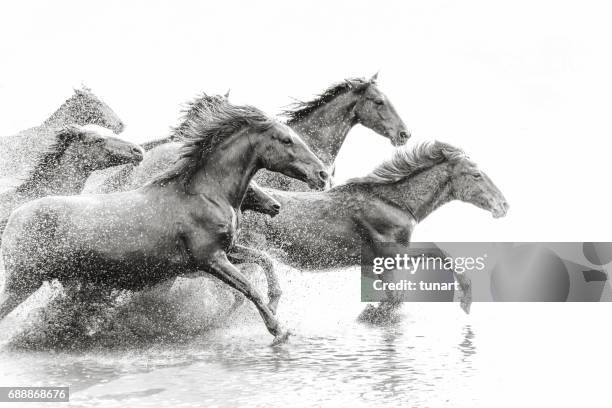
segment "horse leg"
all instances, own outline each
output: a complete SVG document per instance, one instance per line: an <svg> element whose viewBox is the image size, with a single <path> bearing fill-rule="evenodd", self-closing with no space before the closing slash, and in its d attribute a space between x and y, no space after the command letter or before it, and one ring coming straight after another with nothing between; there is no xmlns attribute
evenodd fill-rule
<svg viewBox="0 0 612 408"><path fill-rule="evenodd" d="M4 319L7 315L23 302L38 289L38 287L31 287L25 288L16 291L5 288L2 294L0 294L0 320Z"/></svg>
<svg viewBox="0 0 612 408"><path fill-rule="evenodd" d="M228 255L231 259L238 263L250 263L248 262L256 263L261 266L266 277L268 288L268 296L269 300L268 307L275 315L282 292L271 258L263 251L251 248L241 245L235 245Z"/></svg>
<svg viewBox="0 0 612 408"><path fill-rule="evenodd" d="M462 294L460 298L459 297L461 309L467 314L469 314L472 301L471 280L465 274L461 274L453 272L455 278L459 284Z"/></svg>
<svg viewBox="0 0 612 408"><path fill-rule="evenodd" d="M208 272L230 286L244 294L257 308L268 330L275 338L273 344L278 344L286 341L290 333L284 330L274 315L265 304L262 297L245 276L233 265L228 260L225 252L219 251L214 254L211 258L207 260L202 269Z"/></svg>

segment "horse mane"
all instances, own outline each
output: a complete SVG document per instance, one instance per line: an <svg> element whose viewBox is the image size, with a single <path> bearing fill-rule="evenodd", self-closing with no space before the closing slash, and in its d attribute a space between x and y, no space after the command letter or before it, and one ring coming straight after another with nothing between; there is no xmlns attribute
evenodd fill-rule
<svg viewBox="0 0 612 408"><path fill-rule="evenodd" d="M195 101L189 104L185 112L181 123L172 131L172 136L183 144L179 151L179 157L174 166L150 182L150 184L163 185L178 178L184 187L191 179L202 163L224 141L245 127L254 127L262 130L267 129L273 124L273 120L257 108L248 105L240 106L233 105L220 97L210 97L204 94Z"/></svg>
<svg viewBox="0 0 612 408"><path fill-rule="evenodd" d="M142 143L141 147L146 151L150 150L165 143L181 140L184 134L189 132L190 125L195 118L206 115L211 111L216 109L221 104L228 103L226 96L216 95L207 95L206 93L202 93L192 101L187 103L181 111L181 120L178 126L171 128L170 135L165 137L156 139Z"/></svg>
<svg viewBox="0 0 612 408"><path fill-rule="evenodd" d="M53 143L46 148L46 150L40 153L35 165L19 186L17 186L15 191L18 193L26 193L35 185L45 180L49 170L58 165L61 159L69 146L85 132L82 128L73 125L69 125L55 132L55 139Z"/></svg>
<svg viewBox="0 0 612 408"><path fill-rule="evenodd" d="M364 91L372 82L362 78L349 78L341 82L333 84L322 92L322 93L315 96L312 100L304 102L299 100L289 105L280 115L287 117L287 124L292 124L308 116L319 107L329 102L338 96L352 90L360 92Z"/></svg>
<svg viewBox="0 0 612 408"><path fill-rule="evenodd" d="M418 144L412 148L401 147L397 149L391 158L378 166L369 174L363 177L353 178L348 180L344 185L349 185L369 183L378 184L387 184L394 183L403 179L408 178L417 173L430 168L445 161L452 161L461 159L466 157L463 150L442 142L437 141L433 142L425 142Z"/></svg>

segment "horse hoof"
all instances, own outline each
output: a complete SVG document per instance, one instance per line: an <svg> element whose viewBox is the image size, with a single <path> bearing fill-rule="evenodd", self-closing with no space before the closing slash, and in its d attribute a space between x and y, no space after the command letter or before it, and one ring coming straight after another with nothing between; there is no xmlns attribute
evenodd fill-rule
<svg viewBox="0 0 612 408"><path fill-rule="evenodd" d="M292 335L291 331L287 330L283 330L278 334L275 337L271 345L275 346L286 343L287 342L290 335Z"/></svg>
<svg viewBox="0 0 612 408"><path fill-rule="evenodd" d="M471 313L470 312L471 304L472 304L471 299L462 299L460 303L461 309L467 314Z"/></svg>
<svg viewBox="0 0 612 408"><path fill-rule="evenodd" d="M378 307L371 305L367 305L365 309L360 314L357 319L359 322L380 326L384 326L397 323L401 320L401 316L397 312L397 308L393 306L389 306L382 303Z"/></svg>

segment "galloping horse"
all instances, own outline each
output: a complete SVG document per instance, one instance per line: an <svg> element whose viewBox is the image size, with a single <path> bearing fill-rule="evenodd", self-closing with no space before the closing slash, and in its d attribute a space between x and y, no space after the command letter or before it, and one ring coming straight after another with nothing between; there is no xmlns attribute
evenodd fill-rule
<svg viewBox="0 0 612 408"><path fill-rule="evenodd" d="M288 192L266 189L268 193L280 202L283 209L277 218L252 223L245 218L243 225L244 230L266 238L264 245L261 241L249 243L280 250L286 254L283 260L296 267L314 269L351 266L360 264L362 225L366 223L388 239L407 246L416 224L442 205L452 200L461 200L491 212L495 218L506 215L508 205L503 195L484 172L480 170L461 150L444 143L436 142L421 144L411 149L403 147L396 150L392 158L380 165L368 176L350 180L325 192Z"/></svg>
<svg viewBox="0 0 612 408"><path fill-rule="evenodd" d="M183 111L183 116L178 126L174 129L169 137L144 144L143 147L155 145L153 149L146 151L144 160L137 166L119 166L106 170L101 185L92 180L95 176L89 178L85 192L87 192L88 187L96 192L104 192L129 191L143 186L172 167L180 156L182 144L176 142L192 133L195 125L204 118L217 113L225 105L229 105L227 95L208 95L203 93L188 104ZM261 266L268 283L268 296L270 300L268 307L275 313L282 292L274 271L272 261L265 252L240 245L235 245L229 255L231 260L242 263L247 262L254 262ZM249 210L272 216L278 215L280 209L280 204L263 190L252 180L247 189L245 197L237 214L241 220L243 211ZM236 307L242 302L243 298L237 297Z"/></svg>
<svg viewBox="0 0 612 408"><path fill-rule="evenodd" d="M299 134L328 168L329 172L333 175L335 160L349 132L355 125L360 124L389 139L394 146L404 145L411 135L391 102L383 92L379 90L376 82L378 74L374 74L369 80L358 78L347 79L328 88L311 101L294 103L289 109L283 112L288 119L287 124ZM288 191L303 191L307 190L306 186L298 181L283 179L271 173L263 171L256 178L260 185Z"/></svg>
<svg viewBox="0 0 612 408"><path fill-rule="evenodd" d="M208 272L243 294L255 304L269 331L278 342L288 336L254 287L228 260L226 254L236 239L237 213L249 183L261 167L306 181L312 188L323 188L329 178L322 163L290 128L271 119L254 107L225 105L194 123L182 149L181 158L172 169L140 189L113 194L42 198L23 205L11 215L3 237L2 250L6 271L6 282L0 305L0 319L5 316L39 287L46 280L57 279L61 282L81 281L109 287L136 290L148 287L178 275L199 275Z"/></svg>
<svg viewBox="0 0 612 408"><path fill-rule="evenodd" d="M55 142L39 157L38 162L25 180L18 186L0 194L0 238L11 212L20 205L28 201L49 195L72 195L80 193L87 179L93 171L127 163L137 164L142 160L144 152L141 147L114 137L106 136L94 131L75 126L68 126L56 132L55 137Z"/></svg>
<svg viewBox="0 0 612 408"><path fill-rule="evenodd" d="M124 124L112 109L91 92L89 88L84 87L74 90L74 94L69 98L48 118L39 126L22 131L16 135L0 138L0 177L9 177L21 176L20 172L35 162L36 156L35 152L43 146L53 141L55 133L66 126L74 124L79 126L96 125L107 128L118 134L124 130Z"/></svg>

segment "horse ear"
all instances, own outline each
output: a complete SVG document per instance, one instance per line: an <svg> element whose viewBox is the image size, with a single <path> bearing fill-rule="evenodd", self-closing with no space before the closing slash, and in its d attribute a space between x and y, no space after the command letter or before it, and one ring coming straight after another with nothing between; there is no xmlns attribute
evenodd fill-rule
<svg viewBox="0 0 612 408"><path fill-rule="evenodd" d="M347 84L349 89L353 89L355 87L353 83L350 81L351 80L345 79L345 83Z"/></svg>
<svg viewBox="0 0 612 408"><path fill-rule="evenodd" d="M228 99L230 94L231 89L228 89L226 93L224 95L225 99Z"/></svg>
<svg viewBox="0 0 612 408"><path fill-rule="evenodd" d="M375 83L378 77L379 71L378 71L370 78L369 82L371 83Z"/></svg>

